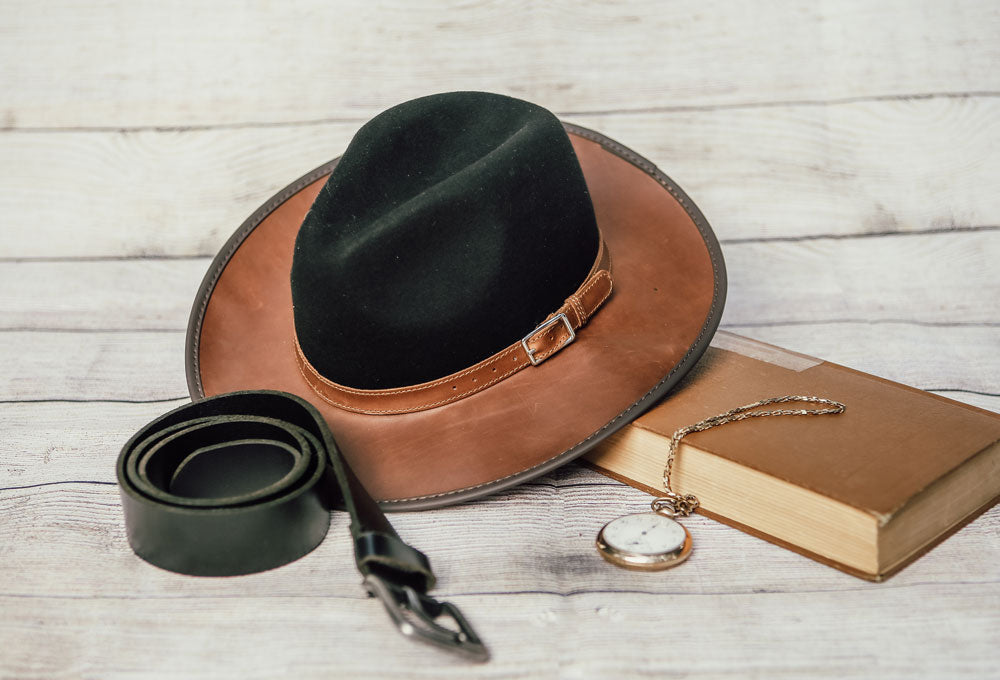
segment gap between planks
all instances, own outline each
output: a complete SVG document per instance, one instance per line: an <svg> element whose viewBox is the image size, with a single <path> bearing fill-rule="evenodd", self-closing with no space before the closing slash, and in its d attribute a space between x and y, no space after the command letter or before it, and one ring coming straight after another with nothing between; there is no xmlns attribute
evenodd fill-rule
<svg viewBox="0 0 1000 680"><path fill-rule="evenodd" d="M1000 321L996 300L1000 298L1000 280L995 275L995 263L1000 260L1000 231L991 231L816 241L760 244L736 244L723 247L729 275L728 296L723 324L729 326L814 325L822 323L879 323L886 327L895 322L933 326L991 326ZM193 299L207 268L207 260L114 260L109 261L0 263L0 327L8 329L67 331L81 329L121 332L144 329L182 332L186 327Z"/></svg>
<svg viewBox="0 0 1000 680"><path fill-rule="evenodd" d="M557 111L600 111L609 108L661 108L919 95L937 92L997 91L996 7L973 1L893 0L876 4L859 0L803 6L758 5L751 9L727 0L709 0L664 12L657 1L536 3L448 2L435 9L404 3L364 2L347 11L336 3L305 3L296 8L228 2L154 5L116 0L93 7L66 1L23 5L8 13L0 63L18 63L2 75L5 127L127 126L175 126L281 120L362 120L391 105L432 92L477 89L518 95ZM334 76L317 78L317 67Z"/></svg>
<svg viewBox="0 0 1000 680"><path fill-rule="evenodd" d="M878 94L822 99L812 99L738 102L719 104L698 104L671 106L552 111L560 118L579 116L620 116L701 112L706 113L725 110L748 110L766 108L815 107L831 107L872 102L909 102L939 99L1000 98L1000 92L987 90L958 92L950 91L903 94ZM21 132L54 134L67 133L111 133L160 132L167 133L224 130L306 127L340 124L353 124L359 127L370 119L366 117L330 117L305 120L249 121L234 123L205 123L193 125L73 126L48 127L15 125L11 126L0 126L0 134Z"/></svg>
<svg viewBox="0 0 1000 680"><path fill-rule="evenodd" d="M992 230L1000 223L1000 199L988 180L1000 171L1000 160L990 152L1000 137L1000 98L854 104L835 111L778 108L760 111L577 117L572 121L597 129L648 157L680 183L702 209L724 243L816 239L959 229ZM19 172L5 180L0 207L14 226L0 232L0 250L8 259L31 258L153 256L162 258L213 255L244 218L288 182L342 152L357 126L338 124L308 129L242 130L49 136L27 133L0 135L0 151Z"/></svg>
<svg viewBox="0 0 1000 680"><path fill-rule="evenodd" d="M736 245L831 240L846 240L891 237L924 236L930 235L971 232L1000 231L1000 225L956 225L951 227L893 231L844 233L823 233L800 236L771 236L719 239L721 245ZM130 255L34 256L0 257L0 263L64 263L156 261L171 260L210 262L215 254L162 255L154 254L136 254Z"/></svg>

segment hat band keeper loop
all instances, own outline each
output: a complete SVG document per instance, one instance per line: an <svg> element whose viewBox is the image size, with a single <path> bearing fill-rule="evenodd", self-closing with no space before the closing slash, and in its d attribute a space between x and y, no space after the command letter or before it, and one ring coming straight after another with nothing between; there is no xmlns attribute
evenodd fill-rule
<svg viewBox="0 0 1000 680"><path fill-rule="evenodd" d="M610 255L602 239L594 264L585 280L564 304L525 337L490 357L468 368L436 380L416 385L387 389L365 390L340 385L323 377L306 358L296 336L294 342L298 367L309 386L321 399L340 409L372 415L387 415L409 413L430 409L457 401L494 385L527 367L537 366L573 342L579 329L587 323L611 295L613 285L610 268Z"/></svg>

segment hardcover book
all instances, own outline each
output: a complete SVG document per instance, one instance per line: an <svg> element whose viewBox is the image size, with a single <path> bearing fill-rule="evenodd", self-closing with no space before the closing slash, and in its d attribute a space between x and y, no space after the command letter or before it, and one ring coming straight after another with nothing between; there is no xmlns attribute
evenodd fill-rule
<svg viewBox="0 0 1000 680"><path fill-rule="evenodd" d="M696 494L701 504L698 512L856 575L876 582L892 574L1000 500L1000 415L825 361L721 331L697 366L665 400L586 456L585 462L607 475L660 496L668 440L676 429L764 398L788 395L812 395L844 402L847 411L839 415L755 418L688 435L680 444L671 481L676 492Z"/></svg>

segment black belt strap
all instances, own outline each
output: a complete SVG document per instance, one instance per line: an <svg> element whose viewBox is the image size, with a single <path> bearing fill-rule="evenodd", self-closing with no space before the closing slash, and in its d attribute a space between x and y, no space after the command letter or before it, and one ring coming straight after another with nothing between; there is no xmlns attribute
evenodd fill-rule
<svg viewBox="0 0 1000 680"><path fill-rule="evenodd" d="M246 574L277 567L307 554L323 540L330 523L329 509L345 509L350 515L356 562L370 596L379 598L402 633L484 661L489 657L486 648L456 607L426 595L436 582L427 557L403 542L344 460L324 420L310 404L294 395L271 391L243 391L209 398L177 408L145 426L127 442L118 459L117 471L129 541L134 551L149 563L177 573L208 576ZM435 622L441 616L451 617L456 627L446 627Z"/></svg>

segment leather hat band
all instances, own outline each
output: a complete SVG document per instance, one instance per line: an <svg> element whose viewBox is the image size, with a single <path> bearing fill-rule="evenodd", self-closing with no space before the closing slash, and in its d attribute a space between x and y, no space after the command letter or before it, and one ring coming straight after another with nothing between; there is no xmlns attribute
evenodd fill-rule
<svg viewBox="0 0 1000 680"><path fill-rule="evenodd" d="M335 383L322 376L305 357L297 338L295 344L297 363L304 378L315 393L326 402L344 410L373 415L400 414L424 410L454 402L496 384L528 366L537 366L575 340L577 331L594 315L611 294L613 285L610 268L610 255L602 239L594 265L585 280L563 305L524 338L471 367L436 380L406 387L370 390L352 388Z"/></svg>
<svg viewBox="0 0 1000 680"><path fill-rule="evenodd" d="M486 649L454 605L433 600L426 593L436 581L426 556L403 542L343 459L325 422L313 406L292 394L270 391L246 391L226 394L182 406L149 423L128 441L117 460L117 472L128 538L133 550L146 561L170 571L205 576L246 574L280 566L307 554L321 542L329 527L331 507L348 511L356 561L370 595L379 598L402 631L481 661L487 657ZM444 614L452 618L459 630L440 625L433 620Z"/></svg>

